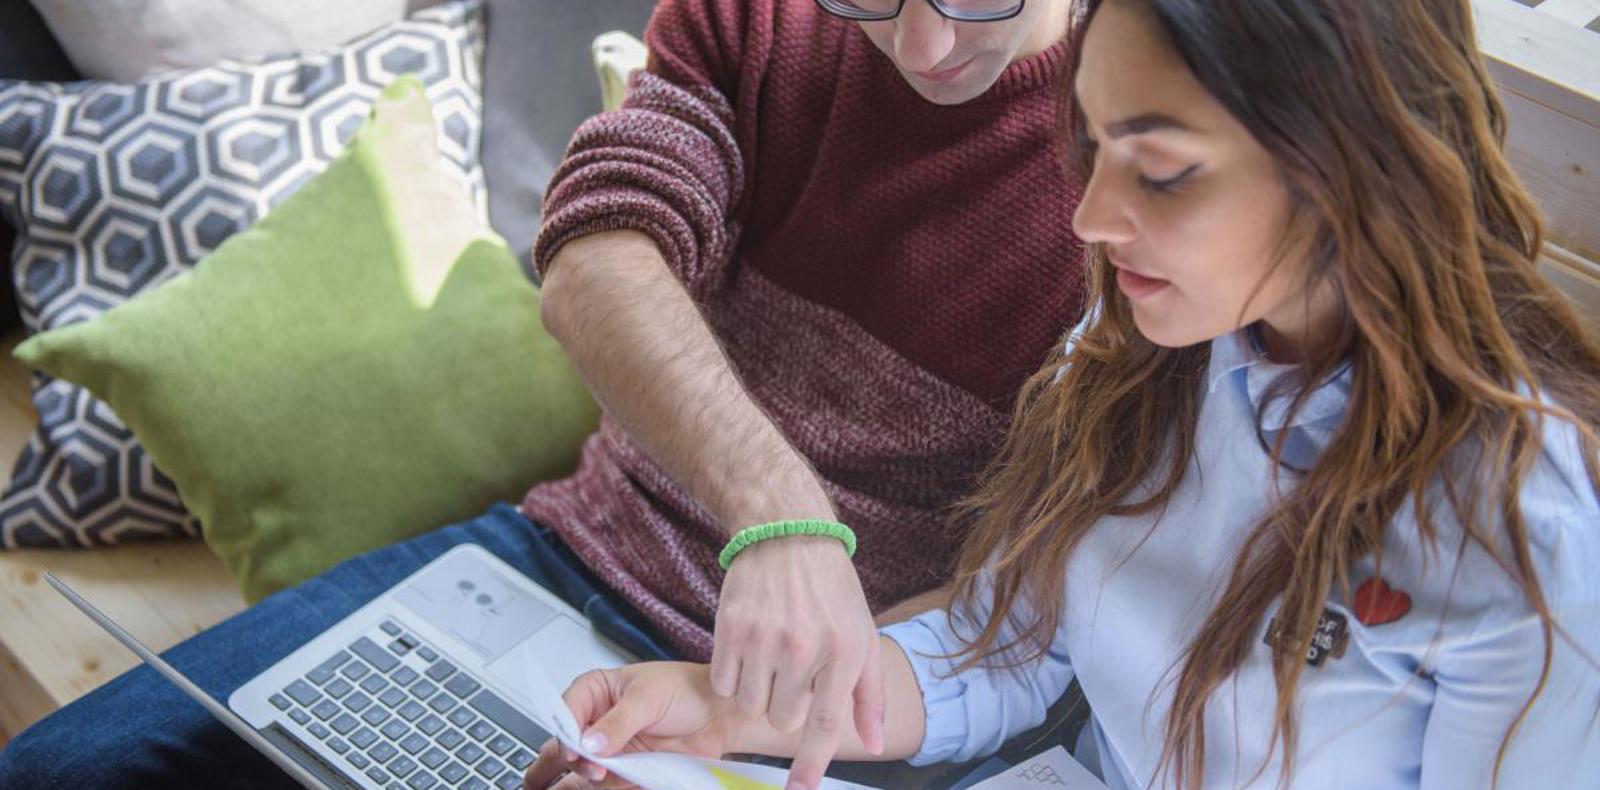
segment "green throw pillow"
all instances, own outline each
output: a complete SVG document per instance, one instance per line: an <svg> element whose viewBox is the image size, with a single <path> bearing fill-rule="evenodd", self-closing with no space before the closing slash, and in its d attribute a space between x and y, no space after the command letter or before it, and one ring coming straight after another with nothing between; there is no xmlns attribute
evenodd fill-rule
<svg viewBox="0 0 1600 790"><path fill-rule="evenodd" d="M202 523L206 542L221 556L251 602L360 553L478 514L495 501L518 498L531 484L572 470L581 442L597 425L598 409L557 343L540 327L538 296L505 243L484 226L473 205L441 164L432 113L419 82L405 77L386 90L365 127L338 160L252 228L233 237L192 270L88 322L40 334L16 349L19 359L50 374L81 384L108 403L135 433Z"/></svg>

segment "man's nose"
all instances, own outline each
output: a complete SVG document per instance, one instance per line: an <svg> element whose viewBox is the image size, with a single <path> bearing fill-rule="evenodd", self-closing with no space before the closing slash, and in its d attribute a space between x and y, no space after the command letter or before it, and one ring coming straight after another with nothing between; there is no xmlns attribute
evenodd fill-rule
<svg viewBox="0 0 1600 790"><path fill-rule="evenodd" d="M941 16L927 0L908 0L896 21L895 48L896 60L903 69L914 72L925 72L955 65L943 63L953 50L956 37L956 24Z"/></svg>

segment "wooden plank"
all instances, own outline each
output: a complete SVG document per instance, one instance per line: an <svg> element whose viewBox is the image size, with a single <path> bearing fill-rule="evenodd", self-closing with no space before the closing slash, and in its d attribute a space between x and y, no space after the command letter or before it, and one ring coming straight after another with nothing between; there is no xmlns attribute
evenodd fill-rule
<svg viewBox="0 0 1600 790"><path fill-rule="evenodd" d="M1574 302L1582 315L1595 332L1600 333L1600 262L1585 259L1559 247L1547 246L1545 255L1541 258L1540 265L1542 273Z"/></svg>
<svg viewBox="0 0 1600 790"><path fill-rule="evenodd" d="M1600 59L1594 33L1510 0L1473 0L1480 49L1490 61L1497 80L1502 86L1596 126L1600 126Z"/></svg>
<svg viewBox="0 0 1600 790"><path fill-rule="evenodd" d="M0 643L43 693L49 704L58 708L135 665L137 659L47 585L42 574L50 570L153 649L162 651L244 609L244 603L219 561L200 543L162 543L89 550L31 550L0 553L0 612ZM17 704L30 716L38 705ZM9 683L0 693L11 702Z"/></svg>
<svg viewBox="0 0 1600 790"><path fill-rule="evenodd" d="M59 706L38 684L34 678L4 646L0 644L0 730L12 733L19 733L27 727L55 710Z"/></svg>
<svg viewBox="0 0 1600 790"><path fill-rule="evenodd" d="M1600 259L1600 125L1594 125L1509 90L1502 90L1502 96L1509 122L1506 155L1545 214L1549 239L1562 248L1592 260Z"/></svg>

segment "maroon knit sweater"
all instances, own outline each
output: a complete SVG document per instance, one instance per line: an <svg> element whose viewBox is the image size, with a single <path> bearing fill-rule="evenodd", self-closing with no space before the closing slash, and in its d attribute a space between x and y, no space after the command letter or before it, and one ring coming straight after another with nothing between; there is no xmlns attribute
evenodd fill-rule
<svg viewBox="0 0 1600 790"><path fill-rule="evenodd" d="M1062 47L1012 65L984 96L958 107L937 107L916 94L855 24L828 16L803 0L662 0L646 34L652 57L621 110L598 116L581 126L552 182L534 255L540 270L566 241L598 231L629 228L651 235L701 307L752 397L817 470L843 521L858 532L857 570L874 611L943 583L963 536L946 509L968 491L1003 433L1011 400L1082 310L1081 249L1068 227L1079 190L1068 185L1051 153ZM531 519L552 526L597 575L641 610L686 657L707 660L722 574L716 559L728 532L609 419L589 441L573 477L533 488L522 507Z"/></svg>

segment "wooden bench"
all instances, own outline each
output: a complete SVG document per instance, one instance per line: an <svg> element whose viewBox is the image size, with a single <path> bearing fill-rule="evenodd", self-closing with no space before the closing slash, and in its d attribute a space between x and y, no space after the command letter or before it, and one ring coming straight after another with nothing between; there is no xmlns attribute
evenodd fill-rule
<svg viewBox="0 0 1600 790"><path fill-rule="evenodd" d="M0 746L7 731L14 733L132 666L135 659L42 583L43 571L54 571L153 648L163 650L243 609L243 602L219 561L199 543L170 543L101 550L0 552ZM1551 248L1543 263L1546 274L1578 303L1591 323L1600 331L1600 202L1600 70L1593 65L1593 52L1600 47L1600 35L1556 22L1510 0L1477 0L1483 44L1511 115L1510 157L1549 217ZM0 345L0 464L13 460L35 422L25 370L9 356L15 336Z"/></svg>

